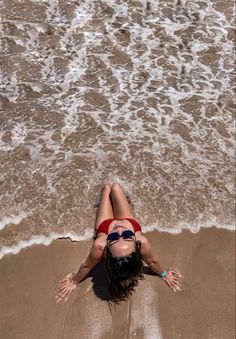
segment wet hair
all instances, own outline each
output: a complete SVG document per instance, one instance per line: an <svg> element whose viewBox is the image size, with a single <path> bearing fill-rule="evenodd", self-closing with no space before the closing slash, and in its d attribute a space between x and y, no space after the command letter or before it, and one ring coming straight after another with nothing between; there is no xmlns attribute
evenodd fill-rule
<svg viewBox="0 0 236 339"><path fill-rule="evenodd" d="M126 300L131 296L134 289L138 284L138 281L144 279L142 258L141 251L141 241L135 241L135 251L129 255L124 257L113 257L107 245L106 247L105 258L105 268L107 273L108 281L109 288L111 296L111 301L117 304L122 301Z"/></svg>

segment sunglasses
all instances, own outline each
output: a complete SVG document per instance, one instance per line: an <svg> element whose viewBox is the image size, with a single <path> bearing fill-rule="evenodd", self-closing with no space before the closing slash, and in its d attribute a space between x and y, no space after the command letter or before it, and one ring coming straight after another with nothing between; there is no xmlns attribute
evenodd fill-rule
<svg viewBox="0 0 236 339"><path fill-rule="evenodd" d="M130 230L126 230L122 232L121 235L117 232L115 232L108 234L107 240L110 241L114 241L118 240L121 236L124 239L130 239L136 235Z"/></svg>

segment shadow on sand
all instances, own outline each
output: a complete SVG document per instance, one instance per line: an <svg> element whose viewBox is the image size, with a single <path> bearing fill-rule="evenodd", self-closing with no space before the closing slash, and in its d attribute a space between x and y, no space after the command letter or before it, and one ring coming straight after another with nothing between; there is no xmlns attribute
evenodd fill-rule
<svg viewBox="0 0 236 339"><path fill-rule="evenodd" d="M105 261L104 259L96 265L93 269L88 276L92 278L93 288L95 295L102 300L109 302L111 302L111 295L109 291L109 288L108 281L105 269ZM152 271L149 267L144 266L143 271L145 276L146 275L158 275Z"/></svg>

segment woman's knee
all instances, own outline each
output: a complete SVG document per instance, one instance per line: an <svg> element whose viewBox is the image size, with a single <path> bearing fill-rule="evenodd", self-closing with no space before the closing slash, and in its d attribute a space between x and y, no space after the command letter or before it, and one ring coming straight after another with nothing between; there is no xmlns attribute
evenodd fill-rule
<svg viewBox="0 0 236 339"><path fill-rule="evenodd" d="M123 190L120 184L118 183L114 183L111 188L111 190L115 192L122 191L123 191Z"/></svg>

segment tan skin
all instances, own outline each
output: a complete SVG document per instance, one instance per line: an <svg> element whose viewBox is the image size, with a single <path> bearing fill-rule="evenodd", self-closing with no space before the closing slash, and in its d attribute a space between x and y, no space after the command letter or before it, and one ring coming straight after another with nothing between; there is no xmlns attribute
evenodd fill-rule
<svg viewBox="0 0 236 339"><path fill-rule="evenodd" d="M104 249L107 243L107 235L104 233L99 233L93 244L89 254L85 261L81 264L77 273L68 275L64 279L60 281L59 287L56 291L56 298L57 302L63 301L67 301L72 292L76 289L78 283L79 283L85 278L95 265L101 261L104 255ZM103 220L114 218L120 219L125 218L130 218L135 219L122 187L116 183L112 185L105 183L103 190L99 206L95 228L96 230ZM135 235L136 241L141 241L141 250L142 258L152 271L159 275L163 272L163 270L158 260L154 256L149 242L145 236L140 232L136 232ZM124 239L120 236L119 240L113 241L108 243L109 249L111 253L114 257L126 256L132 253L135 249L135 243L134 239ZM180 274L172 269L168 269L166 275L162 279L175 291L180 290L182 278ZM127 220L114 220L109 227L108 233L117 232L120 234L126 229L134 230L132 224ZM113 200L111 205L110 197Z"/></svg>

